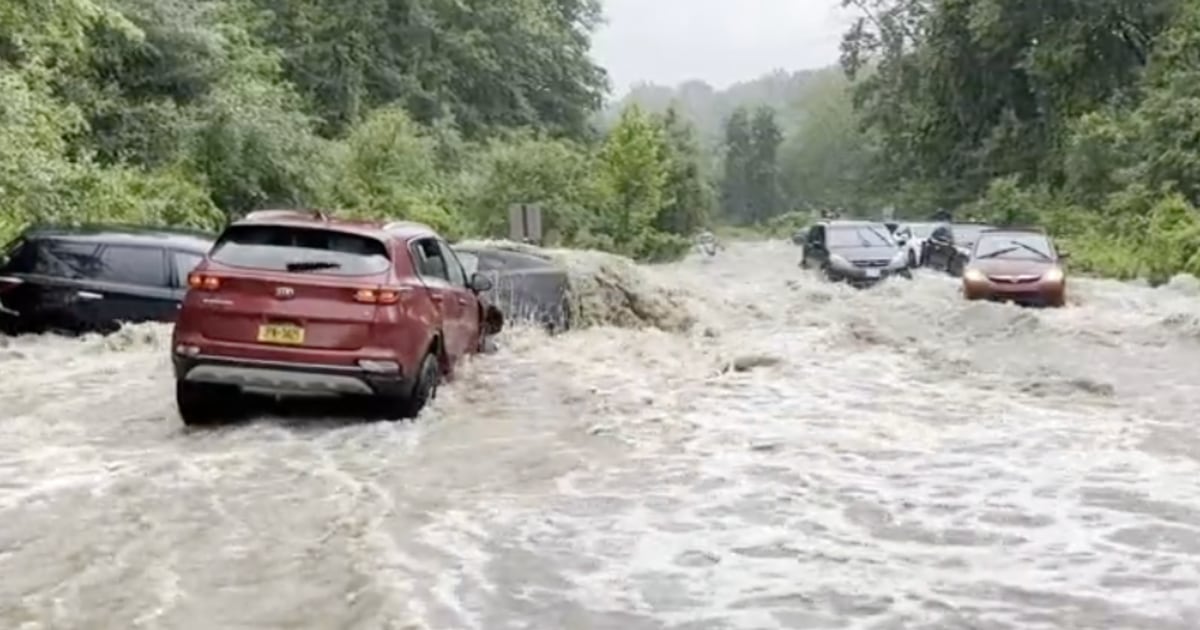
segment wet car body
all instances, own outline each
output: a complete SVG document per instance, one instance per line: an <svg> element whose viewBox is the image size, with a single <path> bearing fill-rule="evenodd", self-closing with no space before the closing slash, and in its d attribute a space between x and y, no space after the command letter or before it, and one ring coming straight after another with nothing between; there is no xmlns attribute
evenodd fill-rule
<svg viewBox="0 0 1200 630"><path fill-rule="evenodd" d="M428 226L402 221L387 223L339 220L317 211L257 211L227 227L202 263L188 275L188 291L172 336L177 407L185 424L210 424L237 417L244 409L242 394L276 397L349 397L370 402L374 412L389 420L415 417L434 395L440 378L452 376L459 360L482 349L486 334L498 332L479 294L491 288L486 277L466 274L447 243Z"/></svg>
<svg viewBox="0 0 1200 630"><path fill-rule="evenodd" d="M528 252L479 245L457 244L452 247L469 275L477 272L491 279L492 288L484 294L501 311L507 321L525 321L539 324L552 333L568 330L571 324L568 297L569 284L566 270L547 259Z"/></svg>
<svg viewBox="0 0 1200 630"><path fill-rule="evenodd" d="M810 227L806 236L801 264L802 268L819 270L828 280L846 282L859 288L868 287L893 276L912 277L905 251L895 240L885 225L879 221L821 221Z"/></svg>
<svg viewBox="0 0 1200 630"><path fill-rule="evenodd" d="M945 224L934 222L912 222L901 224L894 234L899 244L905 249L910 268L924 266L927 258L927 244L933 232Z"/></svg>
<svg viewBox="0 0 1200 630"><path fill-rule="evenodd" d="M71 335L93 332L112 333L125 323L174 320L187 290L187 273L202 260L215 239L215 235L197 231L114 225L96 225L79 227L41 226L28 229L4 251L0 266L0 332L11 334L52 332Z"/></svg>
<svg viewBox="0 0 1200 630"><path fill-rule="evenodd" d="M963 274L963 294L966 299L1011 302L1027 306L1062 307L1066 299L1066 273L1063 265L1066 255L1058 250L1051 239L1040 229L993 229L982 232L972 252L972 257Z"/></svg>

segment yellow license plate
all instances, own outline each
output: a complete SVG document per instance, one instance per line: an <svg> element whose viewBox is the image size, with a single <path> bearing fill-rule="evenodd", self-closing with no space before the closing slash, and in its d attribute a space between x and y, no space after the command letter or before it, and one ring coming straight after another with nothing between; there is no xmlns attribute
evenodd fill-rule
<svg viewBox="0 0 1200 630"><path fill-rule="evenodd" d="M258 335L258 341L262 343L267 343L289 345L300 345L304 343L305 332L303 328L292 325L260 325Z"/></svg>

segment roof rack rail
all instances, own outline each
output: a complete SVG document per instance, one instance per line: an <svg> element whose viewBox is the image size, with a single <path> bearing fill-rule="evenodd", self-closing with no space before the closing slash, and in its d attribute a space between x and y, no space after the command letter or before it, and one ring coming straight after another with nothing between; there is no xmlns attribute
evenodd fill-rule
<svg viewBox="0 0 1200 630"><path fill-rule="evenodd" d="M421 227L425 227L421 224L416 222L404 220L398 221L390 221L383 226L383 231L391 231L404 228Z"/></svg>
<svg viewBox="0 0 1200 630"><path fill-rule="evenodd" d="M328 221L330 218L326 213L318 209L266 209L248 212L242 219L254 220L261 219L284 218L300 216L323 221Z"/></svg>

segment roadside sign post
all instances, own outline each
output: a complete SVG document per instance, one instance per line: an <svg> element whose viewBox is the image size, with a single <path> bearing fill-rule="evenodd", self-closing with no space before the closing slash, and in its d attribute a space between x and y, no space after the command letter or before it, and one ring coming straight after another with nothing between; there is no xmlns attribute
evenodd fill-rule
<svg viewBox="0 0 1200 630"><path fill-rule="evenodd" d="M519 242L542 243L542 214L540 205L519 203L510 205L509 210L509 234L511 240Z"/></svg>

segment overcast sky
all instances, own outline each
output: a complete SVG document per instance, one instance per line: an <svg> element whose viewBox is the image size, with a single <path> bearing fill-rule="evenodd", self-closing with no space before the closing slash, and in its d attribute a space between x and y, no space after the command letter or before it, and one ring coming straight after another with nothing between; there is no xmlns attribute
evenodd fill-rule
<svg viewBox="0 0 1200 630"><path fill-rule="evenodd" d="M720 88L739 81L751 79L776 69L795 70L825 66L837 60L840 38L849 16L839 8L840 0L603 0L607 22L594 37L594 54L598 62L608 69L615 97L624 94L635 82L648 81L670 85L697 78Z"/></svg>

